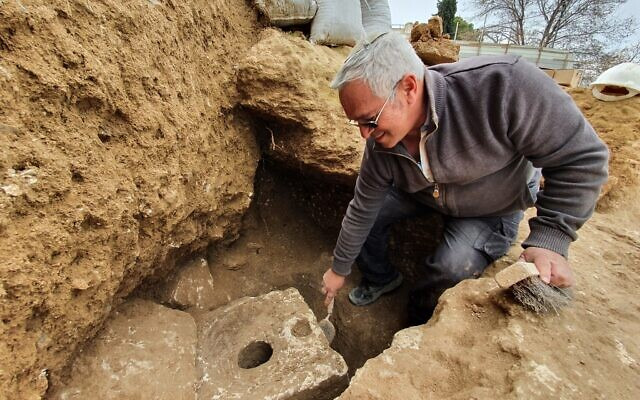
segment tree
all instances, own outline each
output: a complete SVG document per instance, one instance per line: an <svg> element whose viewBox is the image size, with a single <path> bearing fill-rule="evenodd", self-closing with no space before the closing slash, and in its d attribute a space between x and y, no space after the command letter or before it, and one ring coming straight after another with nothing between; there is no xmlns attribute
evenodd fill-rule
<svg viewBox="0 0 640 400"><path fill-rule="evenodd" d="M521 45L525 45L525 21L531 17L532 7L536 0L475 0L474 4L480 11L480 16L486 17L490 16L496 21L484 28L484 32L492 41L501 42L505 41L509 43Z"/></svg>
<svg viewBox="0 0 640 400"><path fill-rule="evenodd" d="M633 50L614 49L616 45L624 47L624 39L632 35L638 28L637 22L632 17L620 18L614 12L628 0L474 0L474 4L480 11L479 16L487 18L491 22L483 30L481 40L488 39L495 42L542 47L550 47L568 50L575 54L579 67L595 71L599 68L592 64L617 53L624 55L629 53Z"/></svg>
<svg viewBox="0 0 640 400"><path fill-rule="evenodd" d="M473 24L465 20L460 16L456 16L453 21L454 31L455 32L457 26L457 34L456 39L459 40L478 41L480 33L477 29L475 29Z"/></svg>
<svg viewBox="0 0 640 400"><path fill-rule="evenodd" d="M611 51L604 49L597 49L600 51L593 51L588 54L579 57L578 68L583 69L583 77L582 79L585 84L594 81L601 73L614 66L624 62L640 62L640 43L636 43L629 46Z"/></svg>
<svg viewBox="0 0 640 400"><path fill-rule="evenodd" d="M438 12L437 15L441 17L443 21L443 29L445 33L449 33L452 37L455 30L455 24L454 20L457 9L457 0L438 0L437 5Z"/></svg>

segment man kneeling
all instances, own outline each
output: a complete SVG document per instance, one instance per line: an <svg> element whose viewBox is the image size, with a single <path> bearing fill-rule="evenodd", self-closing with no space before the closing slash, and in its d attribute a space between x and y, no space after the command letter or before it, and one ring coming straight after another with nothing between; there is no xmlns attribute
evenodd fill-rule
<svg viewBox="0 0 640 400"><path fill-rule="evenodd" d="M323 289L327 304L342 288L355 260L364 278L349 294L350 301L359 307L369 304L402 284L402 275L388 262L387 249L390 226L397 220L435 211L441 213L445 220L444 236L436 251L424 261L426 280L415 282L409 303L410 324L424 323L431 315L441 293L464 279L479 276L490 263L505 254L515 239L525 209L535 204L538 215L529 221L531 233L523 243L522 258L535 264L543 281L559 287L572 286L574 277L567 259L569 244L577 238L576 232L592 214L600 188L607 176L607 149L571 99L554 81L532 64L516 56L480 57L426 68L405 38L393 31L356 45L331 84L338 89L340 100L350 124L358 126L366 145L354 196L346 212L334 252L334 263L323 276ZM537 191L541 174L545 180L544 190Z"/></svg>

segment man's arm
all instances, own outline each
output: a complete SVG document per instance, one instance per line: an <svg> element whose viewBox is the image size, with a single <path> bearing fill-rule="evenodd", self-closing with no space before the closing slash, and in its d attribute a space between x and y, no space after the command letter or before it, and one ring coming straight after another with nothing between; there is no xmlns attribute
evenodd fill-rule
<svg viewBox="0 0 640 400"><path fill-rule="evenodd" d="M569 244L577 238L576 232L592 215L600 188L607 178L608 150L568 94L534 65L521 60L513 66L509 84L508 96L503 99L509 122L509 135L516 148L537 167L541 167L545 180L544 189L540 192L536 204L537 216L528 221L532 232L523 243L523 258L536 264L543 279L559 286L567 286L574 282L567 260Z"/></svg>
<svg viewBox="0 0 640 400"><path fill-rule="evenodd" d="M334 257L333 266L327 270L323 278L323 293L327 296L325 302L328 303L337 293L344 283L344 278L351 273L351 268L361 249L377 216L392 182L390 171L382 159L384 155L378 155L379 159L375 159L371 149L372 143L368 141L354 191L354 197L350 202L342 222L342 226L334 251Z"/></svg>

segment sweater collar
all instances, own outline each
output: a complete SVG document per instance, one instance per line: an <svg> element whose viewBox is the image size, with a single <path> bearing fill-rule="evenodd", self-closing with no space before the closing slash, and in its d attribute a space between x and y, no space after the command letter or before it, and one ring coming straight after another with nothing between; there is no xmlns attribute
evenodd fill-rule
<svg viewBox="0 0 640 400"><path fill-rule="evenodd" d="M446 84L443 75L436 71L425 67L425 76L424 80L425 90L425 105L428 110L428 115L426 120L421 129L423 132L432 133L438 128L440 118L442 115L445 101L446 91Z"/></svg>

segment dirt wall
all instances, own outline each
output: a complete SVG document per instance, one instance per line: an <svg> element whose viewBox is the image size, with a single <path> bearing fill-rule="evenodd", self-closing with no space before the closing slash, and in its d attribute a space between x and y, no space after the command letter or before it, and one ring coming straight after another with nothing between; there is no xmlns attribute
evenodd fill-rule
<svg viewBox="0 0 640 400"><path fill-rule="evenodd" d="M633 196L640 181L640 158L637 154L640 147L640 95L622 101L606 102L595 99L591 93L590 89L570 89L569 93L596 131L609 148L610 152L609 169L609 180L603 188L597 207L598 211L610 211L619 207L629 196Z"/></svg>
<svg viewBox="0 0 640 400"><path fill-rule="evenodd" d="M0 3L0 208L0 398L38 398L82 343L93 335L112 308L147 276L169 270L181 255L200 250L213 241L236 235L240 218L250 203L258 152L253 133L242 117L233 111L237 96L234 64L253 43L257 27L255 12L242 0L176 2L172 1L13 1Z"/></svg>

